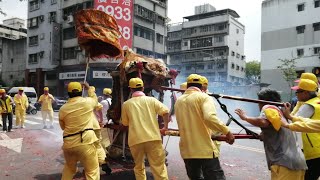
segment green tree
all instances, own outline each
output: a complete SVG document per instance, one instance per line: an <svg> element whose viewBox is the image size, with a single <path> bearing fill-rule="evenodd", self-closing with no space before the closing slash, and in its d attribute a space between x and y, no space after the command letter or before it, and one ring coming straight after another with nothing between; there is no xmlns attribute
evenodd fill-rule
<svg viewBox="0 0 320 180"><path fill-rule="evenodd" d="M297 77L296 68L296 59L280 59L278 60L282 63L276 68L280 70L282 74L284 79L287 83L289 87L290 91L290 99L292 99L292 92L291 87L294 86L294 81Z"/></svg>
<svg viewBox="0 0 320 180"><path fill-rule="evenodd" d="M255 60L253 61L247 62L246 65L246 78L248 82L253 83L258 83L260 82L261 72L260 66L260 62L259 62Z"/></svg>

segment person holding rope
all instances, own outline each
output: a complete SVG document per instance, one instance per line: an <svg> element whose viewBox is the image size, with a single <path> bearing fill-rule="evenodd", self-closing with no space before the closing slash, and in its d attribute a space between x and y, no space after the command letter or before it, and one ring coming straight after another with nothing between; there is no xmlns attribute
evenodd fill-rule
<svg viewBox="0 0 320 180"><path fill-rule="evenodd" d="M134 171L136 180L146 180L146 175L144 161L146 156L150 165L151 170L155 180L168 180L168 176L167 169L165 163L165 152L162 146L162 141L160 133L164 134L168 130L169 116L169 109L163 104L155 98L153 97L146 96L143 91L144 89L144 85L143 81L139 78L131 78L129 81L129 86L131 90L132 94L132 98L128 100L123 103L121 117L122 121L122 125L128 126L129 130L128 139L128 144L135 163ZM158 115L162 116L164 121L164 128L159 131L159 126L157 118L157 114Z"/></svg>
<svg viewBox="0 0 320 180"><path fill-rule="evenodd" d="M301 79L298 85L290 88L297 91L295 92L299 102L303 102L303 103L296 113L291 115L304 118L309 118L315 121L320 120L320 103L319 105L320 99L317 94L318 90L318 84L314 80L306 79ZM305 177L306 180L317 180L320 176L320 172L318 169L320 165L320 132L315 133L302 133L303 150L308 167ZM301 120L299 118L294 118L287 115L289 114L285 114L289 119L291 118L293 122Z"/></svg>
<svg viewBox="0 0 320 180"><path fill-rule="evenodd" d="M98 140L93 130L93 122L96 121L94 113L94 109L97 105L97 97L93 89L89 85L88 83L83 83L82 85L78 82L70 82L67 87L69 98L66 104L61 107L59 113L59 122L60 126L63 131L63 145L62 147L64 155L65 161L64 167L62 175L62 180L72 180L74 175L77 170L77 162L81 161L80 162L84 167L85 176L87 180L99 180L100 178L99 165L97 153L97 149L95 144ZM88 90L88 97L82 97L82 86Z"/></svg>
<svg viewBox="0 0 320 180"><path fill-rule="evenodd" d="M236 109L234 113L238 114L241 119L253 125L261 128L262 132L262 137L264 145L268 167L271 172L271 180L285 180L289 179L302 180L304 179L305 170L307 169L306 163L302 152L296 143L294 136L292 132L285 128L281 128L281 121L287 121L277 106L265 104L266 103L259 103L259 108L261 112L259 117L248 117L245 112L241 109ZM258 94L258 99L261 100L277 102L281 102L281 98L279 93L277 91L269 89L263 89Z"/></svg>
<svg viewBox="0 0 320 180"><path fill-rule="evenodd" d="M315 133L319 133L320 131L320 119L315 120L310 118L304 118L300 116L294 116L290 113L291 105L290 103L285 103L284 107L283 112L286 118L293 121L293 123L283 122L282 121L282 126L296 132ZM320 104L320 101L319 102Z"/></svg>
<svg viewBox="0 0 320 180"><path fill-rule="evenodd" d="M219 158L219 151L215 144L211 141L211 134L212 130L221 132L226 135L226 142L233 145L234 137L228 127L221 122L217 116L214 103L211 97L201 91L203 83L201 75L195 74L190 74L187 79L187 89L182 96L179 97L175 105L175 112L180 134L180 154L184 161L188 177L193 180L196 179L225 179L224 173L220 165Z"/></svg>

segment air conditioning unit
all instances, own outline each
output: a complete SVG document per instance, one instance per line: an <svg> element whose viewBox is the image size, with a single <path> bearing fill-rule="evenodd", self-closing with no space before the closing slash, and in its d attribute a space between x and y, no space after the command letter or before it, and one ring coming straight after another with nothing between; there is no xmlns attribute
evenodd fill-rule
<svg viewBox="0 0 320 180"><path fill-rule="evenodd" d="M43 33L41 34L40 35L40 39L43 40L45 36L45 34Z"/></svg>
<svg viewBox="0 0 320 180"><path fill-rule="evenodd" d="M44 54L44 51L40 51L42 52L39 52L39 57L42 58L43 58Z"/></svg>
<svg viewBox="0 0 320 180"><path fill-rule="evenodd" d="M67 20L66 20L68 24L72 24L74 21L73 17L74 16L70 15L68 17L67 15Z"/></svg>
<svg viewBox="0 0 320 180"><path fill-rule="evenodd" d="M44 15L40 15L42 16L39 16L39 19L42 23L44 20Z"/></svg>

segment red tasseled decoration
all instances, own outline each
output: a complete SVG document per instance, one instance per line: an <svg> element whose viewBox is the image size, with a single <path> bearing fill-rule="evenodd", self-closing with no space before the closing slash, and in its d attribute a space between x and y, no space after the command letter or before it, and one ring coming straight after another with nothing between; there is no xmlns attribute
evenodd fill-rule
<svg viewBox="0 0 320 180"><path fill-rule="evenodd" d="M143 62L140 61L136 63L136 66L138 70L138 76L141 80L142 76L141 75L144 67L143 66Z"/></svg>
<svg viewBox="0 0 320 180"><path fill-rule="evenodd" d="M169 74L172 78L172 81L175 86L175 80L178 75L179 74L177 70L173 69L170 69Z"/></svg>

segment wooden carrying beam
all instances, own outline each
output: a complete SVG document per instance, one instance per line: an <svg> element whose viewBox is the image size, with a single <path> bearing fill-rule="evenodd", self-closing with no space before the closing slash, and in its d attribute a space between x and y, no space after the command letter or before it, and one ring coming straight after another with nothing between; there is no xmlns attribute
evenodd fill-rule
<svg viewBox="0 0 320 180"><path fill-rule="evenodd" d="M221 98L235 100L247 102L258 103L262 103L271 105L280 106L284 106L284 104L280 102L267 101L254 99L239 97L235 96L231 96L220 94L216 94L210 93L207 95L217 98ZM180 92L184 92L185 90L174 88L167 87L161 86L160 88L164 90L175 91Z"/></svg>

